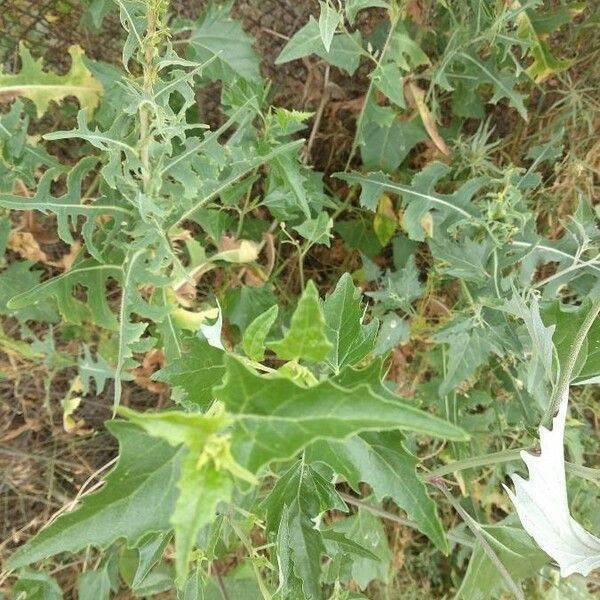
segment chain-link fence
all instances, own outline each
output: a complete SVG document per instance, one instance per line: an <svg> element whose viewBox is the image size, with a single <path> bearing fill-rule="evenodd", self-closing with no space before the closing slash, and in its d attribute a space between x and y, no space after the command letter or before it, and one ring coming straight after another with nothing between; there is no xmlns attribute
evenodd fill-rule
<svg viewBox="0 0 600 600"><path fill-rule="evenodd" d="M104 20L100 31L94 31L86 14L89 4L84 0L0 0L0 64L7 70L15 70L18 65L18 47L21 40L27 44L35 56L43 56L45 64L53 68L68 68L68 47L74 44L82 45L88 57L111 62L119 59L123 35L116 11L112 11ZM307 19L310 14L318 10L318 2L314 0L238 0L234 6L234 16L242 19L245 27L256 39L256 48L267 65L272 65L275 57L285 42ZM207 4L207 0L172 0L171 9L175 15L196 18Z"/></svg>

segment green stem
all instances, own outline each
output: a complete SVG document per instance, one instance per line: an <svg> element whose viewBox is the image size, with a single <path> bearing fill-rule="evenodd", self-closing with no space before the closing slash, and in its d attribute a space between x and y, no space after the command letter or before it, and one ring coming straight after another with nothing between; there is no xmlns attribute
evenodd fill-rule
<svg viewBox="0 0 600 600"><path fill-rule="evenodd" d="M415 530L419 530L418 524L414 521L400 517L383 509L374 506L364 501L342 492L338 492L339 496L348 504L361 508L375 515ZM446 537L451 541L463 545L474 550L475 545L472 540L462 536L447 532Z"/></svg>
<svg viewBox="0 0 600 600"><path fill-rule="evenodd" d="M572 380L577 360L589 332L596 318L600 312L600 295L593 303L591 308L578 331L571 345L567 359L558 382L545 413L542 422L544 424L548 424L556 412L563 398L568 397L569 386Z"/></svg>
<svg viewBox="0 0 600 600"><path fill-rule="evenodd" d="M455 472L467 469L520 460L520 452L530 450L529 448L521 448L517 449L498 452L456 461L449 464L441 466L421 476L426 480L444 476Z"/></svg>
<svg viewBox="0 0 600 600"><path fill-rule="evenodd" d="M481 525L470 516L470 515L451 494L443 483L436 483L436 487L440 490L462 519L478 541L482 549L498 571L517 600L526 600L522 590L518 586L485 537L485 532Z"/></svg>
<svg viewBox="0 0 600 600"><path fill-rule="evenodd" d="M357 121L356 130L349 156L346 163L344 171L348 171L355 154L358 147L367 106L373 92L375 79L373 75L380 66L384 58L393 35L399 17L390 15L390 29L383 47L382 50L380 59L377 61L377 65L371 75L369 86L365 95L365 99Z"/></svg>

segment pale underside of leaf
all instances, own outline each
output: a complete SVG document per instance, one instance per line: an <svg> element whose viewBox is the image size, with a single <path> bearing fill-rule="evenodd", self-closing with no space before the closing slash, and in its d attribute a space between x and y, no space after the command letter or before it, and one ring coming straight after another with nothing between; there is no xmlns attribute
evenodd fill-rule
<svg viewBox="0 0 600 600"><path fill-rule="evenodd" d="M585 530L571 515L569 510L566 483L563 439L564 435L568 398L568 390L561 401L558 413L553 420L552 430L540 426L540 441L541 451L538 456L525 452L520 453L528 468L530 478L526 480L517 475L512 477L516 492L507 491L516 508L522 524L525 529L543 550L557 562L563 577L576 573L586 576L593 570L600 567L600 539Z"/></svg>

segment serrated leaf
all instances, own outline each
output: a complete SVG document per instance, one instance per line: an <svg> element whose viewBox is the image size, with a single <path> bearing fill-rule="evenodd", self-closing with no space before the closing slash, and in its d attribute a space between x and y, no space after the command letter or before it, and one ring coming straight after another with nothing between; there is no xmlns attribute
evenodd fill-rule
<svg viewBox="0 0 600 600"><path fill-rule="evenodd" d="M100 354L96 353L95 359L92 355L88 346L83 344L83 355L79 357L77 365L79 370L79 375L84 393L88 393L91 381L95 381L95 391L97 395L102 394L107 380L115 378L115 370Z"/></svg>
<svg viewBox="0 0 600 600"><path fill-rule="evenodd" d="M181 451L172 448L165 442L152 438L141 429L133 425L119 421L106 424L110 431L119 440L120 452L117 467L107 476L105 486L99 491L84 497L77 509L60 517L36 535L10 557L6 566L12 570L62 552L77 552L90 545L100 548L106 548L120 538L126 539L130 544L134 544L147 533L165 531L170 528L169 520L176 500L175 482L179 474Z"/></svg>
<svg viewBox="0 0 600 600"><path fill-rule="evenodd" d="M530 9L523 8L521 1L515 0L514 6L522 8L516 18L517 28L517 35L528 42L529 46L527 50L527 55L534 60L527 69L527 73L538 83L557 73L569 68L573 64L574 60L558 59L553 56L547 43L543 38L543 34L537 31L535 18Z"/></svg>
<svg viewBox="0 0 600 600"><path fill-rule="evenodd" d="M441 194L435 191L436 183L448 173L449 168L441 163L432 163L415 176L410 185L395 183L382 173L373 173L366 175L355 173L337 173L333 176L353 184L360 184L362 188L361 204L375 211L379 195L384 191L395 193L401 195L405 208L403 226L412 240L421 241L425 239L422 221L424 215L429 212L433 212L439 221L443 220L447 225L464 220L471 221L478 215L478 209L470 202L475 193L482 188L485 182L483 178L472 179L463 184L457 191L450 195Z"/></svg>
<svg viewBox="0 0 600 600"><path fill-rule="evenodd" d="M217 504L228 501L233 491L233 480L229 473L245 476L242 470L234 463L229 450L229 438L218 435L231 420L222 411L203 414L169 411L158 413L140 413L121 407L118 411L129 420L142 428L151 435L164 439L172 446L178 447L183 444L187 451L183 456L181 462L181 471L177 486L179 492L170 521L175 531L176 548L175 565L178 582L183 584L196 537L201 528L214 520Z"/></svg>
<svg viewBox="0 0 600 600"><path fill-rule="evenodd" d="M7 304L8 308L18 310L31 305L35 305L49 298L56 298L59 311L65 320L70 323L81 324L89 315L95 323L105 328L114 330L118 327L116 318L106 300L106 287L108 278L112 278L120 281L123 274L122 266L114 264L104 264L88 259L74 264L69 270L58 276L35 286L28 290L12 297ZM73 289L77 284L86 287L88 301L86 305L72 296Z"/></svg>
<svg viewBox="0 0 600 600"><path fill-rule="evenodd" d="M261 315L257 316L247 328L244 333L242 341L242 346L246 355L251 359L259 362L263 360L266 346L266 338L278 315L278 306L274 305Z"/></svg>
<svg viewBox="0 0 600 600"><path fill-rule="evenodd" d="M278 543L278 561L287 565L302 582L303 596L312 600L321 598L320 591L321 556L326 551L322 536L316 525L322 513L333 508L346 511L346 506L337 493L334 486L326 480L301 459L281 477L262 505L266 513L267 533L277 533ZM288 578L284 577L281 586L286 587Z"/></svg>
<svg viewBox="0 0 600 600"><path fill-rule="evenodd" d="M243 29L241 23L233 19L229 15L230 5L211 3L205 13L199 20L191 24L191 34L189 40L189 47L194 59L203 63L214 57L215 61L203 70L209 77L226 81L231 78L232 73L254 82L260 82L259 59L252 47L253 40Z"/></svg>
<svg viewBox="0 0 600 600"><path fill-rule="evenodd" d="M132 248L125 258L123 265L121 300L119 310L117 356L115 372L115 383L113 403L113 410L119 405L122 389L122 380L128 377L128 371L139 365L134 353L148 351L154 344L154 339L150 337L143 337L147 327L147 323L133 319L135 315L148 318L156 322L161 321L166 311L166 307L149 304L143 297L140 291L143 286L152 284L157 285L164 285L167 280L160 274L161 266L164 261L164 255L159 251L151 251L145 248L141 249Z"/></svg>
<svg viewBox="0 0 600 600"><path fill-rule="evenodd" d="M600 567L600 539L587 531L571 516L568 503L564 453L564 440L565 426L568 404L568 388L561 402L551 430L542 426L539 430L540 438L540 452L537 456L525 451L521 452L521 456L528 469L529 479L525 480L518 475L513 475L514 493L505 486L507 492L516 508L523 527L542 549L558 563L562 578L577 572L585 577L593 570Z"/></svg>
<svg viewBox="0 0 600 600"><path fill-rule="evenodd" d="M330 248L331 231L333 226L333 219L325 212L321 212L317 217L308 219L299 225L293 227L302 237L313 244L322 244Z"/></svg>
<svg viewBox="0 0 600 600"><path fill-rule="evenodd" d="M71 69L64 76L43 71L41 58L35 61L26 46L21 42L19 49L19 55L21 62L21 69L19 73L14 75L0 73L0 97L4 100L10 100L17 96L26 97L33 101L40 117L45 113L51 101L60 102L68 96L75 96L78 100L82 109L90 115L99 102L102 86L91 74L83 62L83 50L78 46L70 46L69 51L72 60Z"/></svg>
<svg viewBox="0 0 600 600"><path fill-rule="evenodd" d="M436 262L435 268L438 272L468 281L481 284L485 283L491 276L486 269L487 262L492 250L488 240L478 241L467 238L457 243L447 239L434 237L428 241L433 257Z"/></svg>
<svg viewBox="0 0 600 600"><path fill-rule="evenodd" d="M129 217L132 212L127 208L103 198L88 204L82 203L82 183L98 163L98 159L94 157L86 157L79 161L68 173L65 193L60 196L52 196L51 189L59 175L65 172L63 167L51 168L46 171L38 183L35 195L27 197L5 193L0 193L0 206L13 210L26 211L35 210L45 214L54 214L57 218L58 236L69 245L75 244L72 232L78 225L78 219L83 218L82 233L87 248L96 259L101 262L101 253L96 247L93 237L99 226L96 219L102 216L110 216L118 223Z"/></svg>
<svg viewBox="0 0 600 600"><path fill-rule="evenodd" d="M367 325L363 325L364 311L361 300L362 294L360 290L355 287L350 274L345 273L338 282L335 289L324 301L323 308L327 336L332 345L332 349L327 361L336 373L346 365L355 365L368 355L373 348L378 328L378 323L375 319Z"/></svg>
<svg viewBox="0 0 600 600"><path fill-rule="evenodd" d="M380 520L371 513L363 509L359 509L356 515L337 522L332 525L331 529L343 534L348 538L369 551L375 555L376 559L352 556L348 566L349 576L340 578L345 581L352 580L361 590L365 589L370 582L377 580L387 583L389 576L389 568L392 555L384 528Z"/></svg>
<svg viewBox="0 0 600 600"><path fill-rule="evenodd" d="M373 123L367 123L362 133L361 157L366 168L370 170L380 169L386 172L391 173L396 170L408 155L411 150L419 143L427 139L427 134L420 123L414 121L395 121L389 126L382 127Z"/></svg>
<svg viewBox="0 0 600 600"><path fill-rule="evenodd" d="M434 339L439 342L447 342L449 346L447 353L447 364L443 380L439 388L439 396L443 397L453 390L466 379L474 374L478 367L486 363L494 347L486 332L470 326L466 331L455 331L451 330L439 332Z"/></svg>
<svg viewBox="0 0 600 600"><path fill-rule="evenodd" d="M526 122L528 119L527 110L524 103L524 95L516 90L517 78L513 73L507 70L499 70L496 66L495 61L491 59L484 61L477 56L462 52L457 54L469 64L476 67L476 72L486 80L493 85L493 94L490 100L491 103L496 104L500 99L508 98L510 105L514 107Z"/></svg>
<svg viewBox="0 0 600 600"><path fill-rule="evenodd" d="M275 61L277 65L286 63L314 53L332 65L345 70L352 76L358 67L361 55L360 48L360 35L357 31L351 34L352 40L345 34L334 34L329 51L324 46L318 22L311 16L307 24L294 34L283 49Z"/></svg>
<svg viewBox="0 0 600 600"><path fill-rule="evenodd" d="M415 520L420 530L431 539L440 550L447 554L449 549L442 525L437 513L435 504L428 495L424 483L416 474L417 459L408 452L403 443L403 436L396 432L381 432L377 433L366 433L341 441L334 440L318 441L310 445L305 452L307 462L322 462L329 466L334 472L344 477L356 492L360 492L360 482L369 483L379 502L389 497L399 506L406 511L410 518Z"/></svg>
<svg viewBox="0 0 600 600"><path fill-rule="evenodd" d="M359 384L349 388L328 380L308 388L299 386L287 379L259 376L248 369L238 360L227 354L226 359L227 371L223 386L214 389L214 394L234 416L236 422L232 436L232 452L237 462L254 473L271 461L291 458L313 440L343 438L361 431L397 429L463 441L468 436L461 428L411 406L400 399L383 397L369 385Z"/></svg>
<svg viewBox="0 0 600 600"><path fill-rule="evenodd" d="M233 482L230 476L212 465L202 468L198 468L198 457L190 453L183 459L181 474L178 484L179 494L171 520L173 526L175 530L176 548L175 566L178 579L183 582L188 571L188 564L196 541L196 537L201 528L214 520L217 507L220 502L229 502L233 489Z"/></svg>
<svg viewBox="0 0 600 600"><path fill-rule="evenodd" d="M271 342L267 345L283 360L297 360L302 359L314 362L325 360L331 350L331 345L325 333L325 323L319 300L317 289L313 282L309 281L299 301L291 320L290 329L282 340Z"/></svg>
<svg viewBox="0 0 600 600"><path fill-rule="evenodd" d="M412 302L421 296L424 292L424 288L419 279L419 271L416 265L414 255L410 255L404 268L393 271L387 271L385 276L381 282L379 291L367 292L367 295L375 300L379 311L387 311L400 309L410 314Z"/></svg>
<svg viewBox="0 0 600 600"><path fill-rule="evenodd" d="M542 321L538 300L534 297L528 304L522 297L515 293L510 301L505 301L504 310L508 313L517 317L523 321L529 337L529 341L525 345L527 351L530 355L527 365L527 390L533 390L539 383L553 385L556 378L553 366L555 351L553 341L554 326L546 327Z"/></svg>

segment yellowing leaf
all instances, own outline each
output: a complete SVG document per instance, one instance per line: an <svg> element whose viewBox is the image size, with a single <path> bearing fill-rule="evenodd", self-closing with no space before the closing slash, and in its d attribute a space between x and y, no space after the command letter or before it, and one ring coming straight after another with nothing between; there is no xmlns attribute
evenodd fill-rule
<svg viewBox="0 0 600 600"><path fill-rule="evenodd" d="M0 74L0 100L6 101L20 96L32 100L36 107L39 117L45 113L51 101L59 102L70 95L77 98L82 109L90 113L97 107L102 89L101 83L93 77L82 61L83 51L80 46L71 46L69 51L72 61L71 69L67 74L61 75L44 71L41 59L35 60L25 45L21 43L20 48L21 69L18 74Z"/></svg>
<svg viewBox="0 0 600 600"><path fill-rule="evenodd" d="M377 211L374 218L373 227L376 235L383 247L386 246L393 236L396 230L398 222L394 209L393 203L390 197L386 194L382 194L379 200Z"/></svg>
<svg viewBox="0 0 600 600"><path fill-rule="evenodd" d="M528 67L527 71L528 75L538 83L557 73L568 69L574 62L573 60L561 59L557 59L551 52L549 47L542 34L537 31L531 18L527 10L522 9L519 14L517 20L517 36L527 41L530 45L528 54L533 60L532 64ZM518 9L522 8L522 3L516 0L513 3L514 8Z"/></svg>
<svg viewBox="0 0 600 600"><path fill-rule="evenodd" d="M211 257L211 261L221 260L226 262L235 263L244 263L251 262L257 259L259 254L260 248L258 244L249 240L239 240L230 244L231 247L224 249Z"/></svg>

